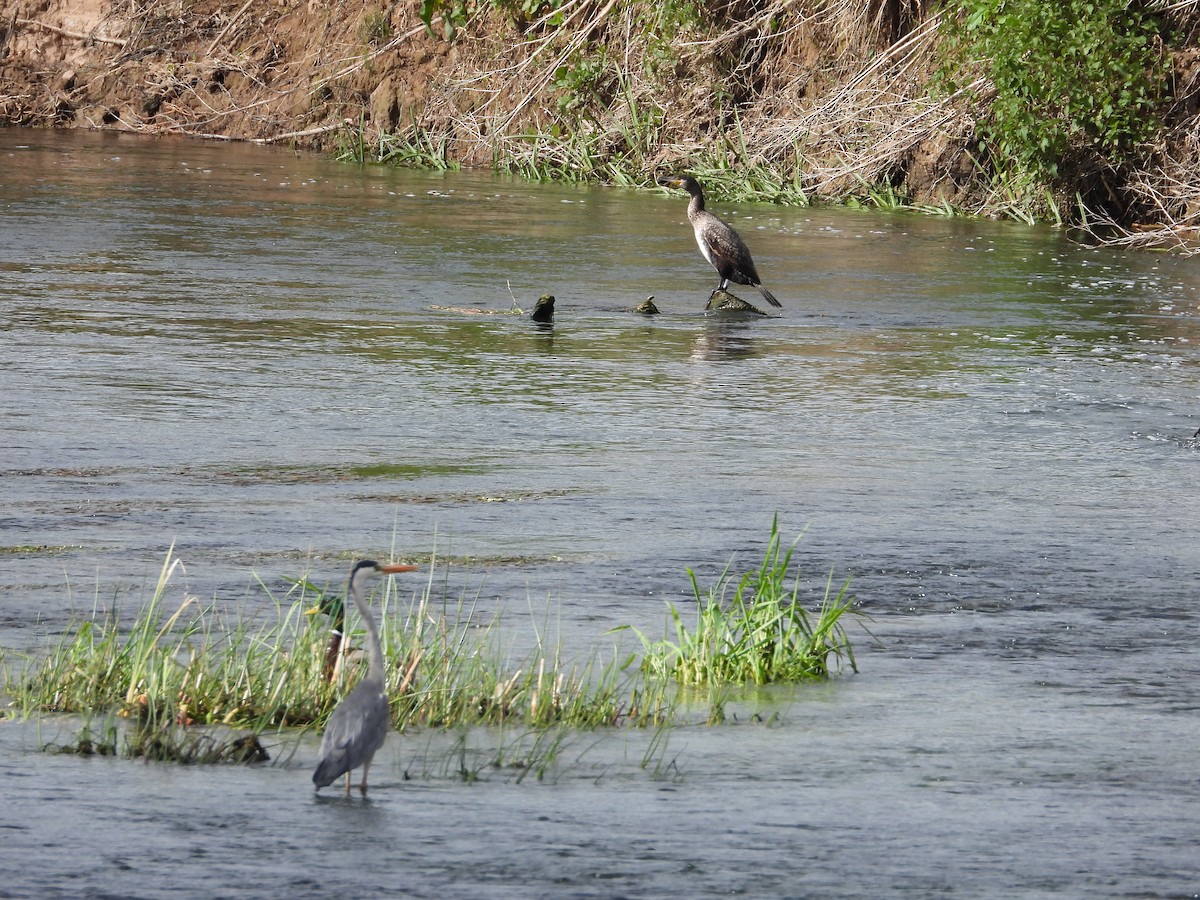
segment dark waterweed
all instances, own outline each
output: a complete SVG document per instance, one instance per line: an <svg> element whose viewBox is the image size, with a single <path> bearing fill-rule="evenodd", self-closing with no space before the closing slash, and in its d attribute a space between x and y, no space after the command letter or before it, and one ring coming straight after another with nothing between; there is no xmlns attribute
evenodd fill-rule
<svg viewBox="0 0 1200 900"><path fill-rule="evenodd" d="M226 729L181 726L173 722L160 722L145 718L124 721L109 713L97 729L89 716L85 719L72 739L65 743L47 742L42 747L43 752L87 756L121 756L130 759L187 764L248 764L268 761L270 756L257 735Z"/></svg>
<svg viewBox="0 0 1200 900"><path fill-rule="evenodd" d="M728 685L800 682L832 674L831 658L855 664L841 618L852 606L845 590L825 597L813 620L801 605L799 578L789 590L792 547L783 552L775 523L762 566L740 578L732 602L724 601L730 570L705 595L690 572L700 620L694 633L683 624L680 610L671 607L678 642L652 642L639 633L645 656L618 647L572 660L538 636L534 649L513 663L499 641L497 619L479 622L473 604L434 601L432 581L405 606L390 581L383 590L381 622L395 729L424 726L443 730L500 729L489 752L459 746L457 777L472 779L484 768L514 768L541 775L557 761L571 731L622 726L665 728L693 720L699 707L703 721L721 722ZM78 622L46 655L5 676L13 708L19 715L60 712L111 717L97 739L88 719L69 751L118 753L118 720L125 720L123 755L184 762L259 761L266 755L258 738L267 730L320 727L360 670L353 656L345 656L332 679L324 665L328 629L307 623L306 608L334 608L329 594L304 578L294 580L267 622L252 621L187 596L172 611L166 600L178 559L169 552L151 597L127 630L114 612ZM664 741L655 740L642 765L660 768ZM708 698L695 693L696 685L710 688Z"/></svg>

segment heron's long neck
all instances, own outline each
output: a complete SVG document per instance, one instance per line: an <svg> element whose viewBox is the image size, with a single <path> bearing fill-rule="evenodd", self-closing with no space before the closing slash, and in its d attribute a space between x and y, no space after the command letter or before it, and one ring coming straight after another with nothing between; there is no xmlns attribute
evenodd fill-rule
<svg viewBox="0 0 1200 900"><path fill-rule="evenodd" d="M351 593L356 606L366 626L369 660L368 678L383 682L385 678L385 668L378 627L372 614L358 587L354 586Z"/></svg>

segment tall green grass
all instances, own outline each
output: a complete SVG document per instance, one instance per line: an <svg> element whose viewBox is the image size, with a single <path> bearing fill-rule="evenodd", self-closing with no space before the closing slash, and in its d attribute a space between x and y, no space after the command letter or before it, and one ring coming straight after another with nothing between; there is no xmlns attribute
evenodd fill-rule
<svg viewBox="0 0 1200 900"><path fill-rule="evenodd" d="M795 543L783 550L777 520L773 522L766 554L759 568L744 575L734 584L727 567L715 586L703 593L692 571L688 570L697 604L695 625L689 626L677 606L669 605L676 638L652 641L639 632L644 651L642 670L651 677L676 681L682 685L707 685L792 683L827 676L843 658L853 670L858 671L842 618L853 608L847 582L834 594L832 576L827 582L824 597L815 615L810 615L802 605L800 580L797 575L788 586ZM729 587L733 586L733 596L728 600Z"/></svg>
<svg viewBox="0 0 1200 900"><path fill-rule="evenodd" d="M472 602L439 598L432 578L413 592L392 579L381 584L380 616L394 727L452 729L499 727L538 736L530 755L549 765L562 741L545 736L565 730L621 726L669 728L696 705L695 685L709 688L709 722L723 720L724 685L795 682L828 677L842 661L856 667L842 618L853 608L845 586L834 595L830 584L818 610L810 615L803 607L798 579L788 588L795 544L783 549L776 520L762 564L733 583L728 567L716 586L704 593L689 571L697 603L695 627L672 605L675 640L651 641L641 634L642 655L618 647L569 660L539 632L533 649L515 659L502 644L498 619L481 620ZM248 730L254 737L269 729L320 727L361 670L353 661L342 667L340 682L330 682L322 671L329 630L324 620L310 621L302 611L321 600L324 592L302 577L280 598L262 585L270 602L265 613L252 617L188 597L170 602L172 578L180 561L169 551L151 596L128 625L115 611L77 622L44 656L27 661L15 675L6 659L5 685L15 713L26 717L49 710L128 720L124 755L202 761L253 756L253 748L225 738L228 728ZM76 748L116 747L115 729L106 728L99 742L88 721Z"/></svg>

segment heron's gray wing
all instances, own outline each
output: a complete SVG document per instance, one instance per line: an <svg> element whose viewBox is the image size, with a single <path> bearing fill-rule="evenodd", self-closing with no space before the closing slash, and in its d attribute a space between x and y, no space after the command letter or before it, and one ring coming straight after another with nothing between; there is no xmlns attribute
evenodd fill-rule
<svg viewBox="0 0 1200 900"><path fill-rule="evenodd" d="M370 760L384 742L389 724L390 711L387 697L379 683L368 679L358 684L330 716L321 744L318 765L313 776L313 782L319 787L327 786L340 776Z"/></svg>

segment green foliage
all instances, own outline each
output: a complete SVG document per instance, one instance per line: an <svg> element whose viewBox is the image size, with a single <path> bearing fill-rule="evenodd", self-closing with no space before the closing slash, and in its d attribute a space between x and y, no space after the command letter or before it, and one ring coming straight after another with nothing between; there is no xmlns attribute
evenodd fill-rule
<svg viewBox="0 0 1200 900"><path fill-rule="evenodd" d="M365 121L356 126L344 129L339 136L338 147L334 155L340 161L363 165L367 163L391 164L396 166L443 171L459 169L459 164L451 158L448 140L444 137L437 137L414 123L402 131L390 134L381 134L375 145L368 139ZM371 472L361 472L358 474L369 476Z"/></svg>
<svg viewBox="0 0 1200 900"><path fill-rule="evenodd" d="M441 20L442 36L446 41L452 41L478 11L490 9L500 12L520 28L524 28L535 22L554 29L562 24L563 16L560 10L563 0L422 0L419 15L427 30L432 34L434 19Z"/></svg>
<svg viewBox="0 0 1200 900"><path fill-rule="evenodd" d="M458 30L465 26L475 8L474 0L422 0L419 15L430 34L434 34L433 25L435 19L440 19L442 30L442 37L447 41L453 41Z"/></svg>
<svg viewBox="0 0 1200 900"><path fill-rule="evenodd" d="M38 710L88 713L111 710L119 717L150 723L220 725L259 730L271 726L309 723L326 714L334 698L332 687L325 685L320 664L325 635L309 627L302 611L311 596L304 596L289 606L277 606L276 621L263 624L237 618L231 621L214 605L202 605L189 596L168 616L165 607L169 583L180 562L169 553L154 593L127 631L117 613L79 623L43 659L28 667L19 681L8 680L8 691L25 714Z"/></svg>
<svg viewBox="0 0 1200 900"><path fill-rule="evenodd" d="M612 96L603 112L603 125L596 114L569 126L555 127L550 134L535 132L519 136L515 146L495 149L494 167L532 179L577 182L592 180L624 186L642 184L653 167L652 157L659 146L663 112L656 104L641 104L628 79L613 65L607 70L588 71ZM575 94L579 102L601 105L603 100L595 95L585 98Z"/></svg>
<svg viewBox="0 0 1200 900"><path fill-rule="evenodd" d="M617 72L610 63L602 48L587 55L577 53L572 60L558 67L554 74L552 85L558 97L557 102L560 112L567 113L582 111L595 106L603 107L611 97L617 78Z"/></svg>
<svg viewBox="0 0 1200 900"><path fill-rule="evenodd" d="M1035 181L1054 180L1064 162L1096 155L1113 164L1123 161L1155 133L1156 122L1150 114L1160 99L1166 72L1157 19L1135 0L953 0L959 14L944 18L949 51L948 76L952 85L968 84L980 71L995 90L985 134L986 145L998 166Z"/></svg>
<svg viewBox="0 0 1200 900"><path fill-rule="evenodd" d="M544 649L540 638L531 653L514 661L500 645L492 622L478 623L471 605L432 601L429 584L405 606L398 606L394 584L385 583L379 617L394 727L513 726L536 736L554 729L622 726L661 728L678 722L683 684L715 688L709 722L718 723L725 713L721 685L802 681L829 675L831 656L855 661L839 618L851 608L845 587L834 596L829 588L814 618L800 607L799 585L786 588L793 549L782 550L775 522L762 566L739 580L732 603L724 603L727 576L704 598L692 576L701 621L693 632L672 607L677 642L650 642L640 635L645 657L615 648L611 657L564 661L558 648ZM329 632L322 619L310 620L302 611L331 596L302 577L263 619L230 618L216 606L186 596L172 613L168 608L169 584L180 563L169 552L154 592L128 628L114 613L77 623L46 655L3 679L18 715L55 711L108 716L109 726L99 735L87 723L75 742L57 750L80 753L117 753L117 721L126 722L124 755L186 762L253 761L264 756L256 738L267 729L321 726L361 669L350 660L331 681L322 667ZM553 740L531 755L552 761ZM228 736L228 729L249 730L241 737ZM346 641L362 643L350 630Z"/></svg>
<svg viewBox="0 0 1200 900"><path fill-rule="evenodd" d="M375 151L375 161L379 163L443 171L459 169L459 164L450 158L448 142L445 137L437 138L415 124L402 133L381 135Z"/></svg>
<svg viewBox="0 0 1200 900"><path fill-rule="evenodd" d="M563 0L490 0L490 5L495 9L505 14L514 22L519 25L525 25L537 20L546 19L546 24L552 28L556 28L564 21L560 10Z"/></svg>
<svg viewBox="0 0 1200 900"><path fill-rule="evenodd" d="M636 18L646 39L646 48L643 66L645 75L651 78L671 75L671 70L678 61L678 44L680 36L697 31L710 22L701 4L695 0L665 0L659 3L637 4L630 11Z"/></svg>
<svg viewBox="0 0 1200 900"><path fill-rule="evenodd" d="M334 154L335 158L342 162L351 162L361 165L368 161L372 154L372 148L367 138L365 119L361 119L357 126L343 128L337 134L337 148Z"/></svg>
<svg viewBox="0 0 1200 900"><path fill-rule="evenodd" d="M178 561L169 554L153 595L127 631L115 614L78 623L44 658L30 664L18 679L4 678L17 709L26 715L39 711L82 713L107 712L140 725L126 755L209 759L223 751L235 756L239 745L188 734L187 727L220 725L259 732L267 728L321 726L349 685L326 679L322 665L328 632L302 612L328 595L301 578L265 622L228 621L219 609L187 597L170 616L164 606ZM539 647L512 668L489 623L478 623L471 609L460 606L453 614L433 609L428 589L408 608L393 611L394 593L387 588L379 618L395 727L417 724L441 727L519 723L536 730L562 724L577 728L619 724L628 718L643 725L642 712L630 716L631 702L661 710L669 702L636 691L637 669L629 655L603 664L595 659L567 665L556 651L545 653ZM342 671L344 683L358 678L359 666L347 664ZM82 747L96 745L90 733L77 742Z"/></svg>
<svg viewBox="0 0 1200 900"><path fill-rule="evenodd" d="M705 685L790 683L828 676L830 659L845 656L851 668L856 668L851 648L840 619L853 605L845 584L835 595L830 582L814 620L801 605L799 579L788 589L787 584L795 542L783 552L776 518L762 564L757 571L748 572L737 583L731 602L725 598L730 581L727 569L715 586L703 595L693 573L689 570L698 607L696 627L689 629L675 605L669 606L677 639L652 642L640 635L644 648L643 669L652 677L674 680L683 685ZM723 717L720 703L715 703L712 719L719 722Z"/></svg>

